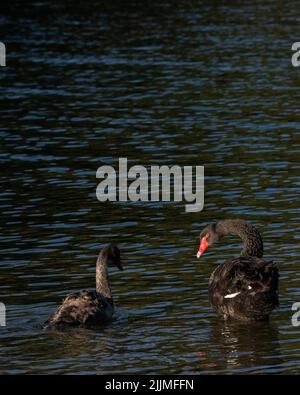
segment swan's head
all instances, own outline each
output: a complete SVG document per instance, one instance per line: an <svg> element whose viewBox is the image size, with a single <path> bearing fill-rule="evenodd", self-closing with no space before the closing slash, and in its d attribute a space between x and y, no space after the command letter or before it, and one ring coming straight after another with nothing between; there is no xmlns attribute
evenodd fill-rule
<svg viewBox="0 0 300 395"><path fill-rule="evenodd" d="M198 259L206 250L209 246L216 242L220 239L220 235L217 233L216 228L216 224L208 224L202 231L200 235L200 245L196 256L197 256Z"/></svg>
<svg viewBox="0 0 300 395"><path fill-rule="evenodd" d="M119 270L123 270L123 267L121 263L120 252L119 248L117 246L113 245L109 245L102 250L103 255L107 257L107 261L112 262Z"/></svg>

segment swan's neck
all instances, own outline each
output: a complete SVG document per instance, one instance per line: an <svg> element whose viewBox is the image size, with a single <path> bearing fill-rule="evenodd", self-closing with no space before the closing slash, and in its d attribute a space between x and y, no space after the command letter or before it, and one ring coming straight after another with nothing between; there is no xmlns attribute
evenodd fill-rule
<svg viewBox="0 0 300 395"><path fill-rule="evenodd" d="M240 255L243 256L251 256L261 258L263 255L263 242L260 234L256 228L250 224L242 220L225 220L217 223L217 232L220 236L224 236L228 234L236 235L240 237L244 243L244 247Z"/></svg>
<svg viewBox="0 0 300 395"><path fill-rule="evenodd" d="M97 261L96 268L96 290L97 292L102 294L105 298L112 299L112 295L111 290L109 283L108 277L107 262L107 257L100 253L100 254Z"/></svg>

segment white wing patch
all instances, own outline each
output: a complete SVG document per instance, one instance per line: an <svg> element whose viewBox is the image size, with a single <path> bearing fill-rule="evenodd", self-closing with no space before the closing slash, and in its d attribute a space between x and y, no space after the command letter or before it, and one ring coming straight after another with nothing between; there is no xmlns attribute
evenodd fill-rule
<svg viewBox="0 0 300 395"><path fill-rule="evenodd" d="M237 293L228 294L223 297L225 298L233 298L239 294L241 293L239 292L235 292Z"/></svg>

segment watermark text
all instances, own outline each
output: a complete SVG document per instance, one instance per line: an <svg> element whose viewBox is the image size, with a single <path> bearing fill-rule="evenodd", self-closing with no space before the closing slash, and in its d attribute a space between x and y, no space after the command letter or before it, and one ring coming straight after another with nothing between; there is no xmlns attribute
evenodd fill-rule
<svg viewBox="0 0 300 395"><path fill-rule="evenodd" d="M144 202L153 202L160 201L169 202L172 200L178 202L184 201L190 203L185 205L185 212L198 212L202 210L204 206L204 166L182 166L174 165L170 167L165 165L162 166L152 165L148 171L144 165L136 165L128 169L127 158L119 158L118 178L116 170L112 166L106 165L99 167L96 174L96 178L104 178L97 186L96 194L97 198L100 202L113 201L120 201L125 202L130 201L135 202L139 201ZM129 179L133 181L128 183Z"/></svg>
<svg viewBox="0 0 300 395"><path fill-rule="evenodd" d="M296 311L292 316L291 322L294 327L300 326L300 302L295 302L292 306L292 310L295 311Z"/></svg>
<svg viewBox="0 0 300 395"><path fill-rule="evenodd" d="M6 326L6 308L4 303L0 302L0 326Z"/></svg>
<svg viewBox="0 0 300 395"><path fill-rule="evenodd" d="M300 42L295 42L292 44L292 48L291 48L294 53L291 58L291 62L294 67L299 67L300 65Z"/></svg>
<svg viewBox="0 0 300 395"><path fill-rule="evenodd" d="M4 43L2 42L0 42L0 66L5 67L6 65L6 48Z"/></svg>

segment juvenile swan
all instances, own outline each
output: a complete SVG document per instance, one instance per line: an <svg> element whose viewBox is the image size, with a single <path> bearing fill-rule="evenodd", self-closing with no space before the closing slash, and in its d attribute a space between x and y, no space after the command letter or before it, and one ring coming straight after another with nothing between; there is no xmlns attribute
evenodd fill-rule
<svg viewBox="0 0 300 395"><path fill-rule="evenodd" d="M63 327L72 325L93 325L103 323L112 318L114 311L114 307L111 290L108 279L108 274L107 265L109 261L113 263L121 270L123 270L120 259L120 251L116 246L110 245L101 250L96 263L96 290L85 290L69 294L65 299L62 304L49 318L44 324L44 327L53 326Z"/></svg>

